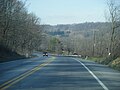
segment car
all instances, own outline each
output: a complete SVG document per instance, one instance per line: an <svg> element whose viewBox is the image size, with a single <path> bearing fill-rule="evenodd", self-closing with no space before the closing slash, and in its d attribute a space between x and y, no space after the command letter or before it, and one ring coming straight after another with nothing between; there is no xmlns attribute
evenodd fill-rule
<svg viewBox="0 0 120 90"><path fill-rule="evenodd" d="M43 56L47 56L48 58L48 53L47 52L43 52Z"/></svg>
<svg viewBox="0 0 120 90"><path fill-rule="evenodd" d="M78 55L78 53L74 52L73 55Z"/></svg>

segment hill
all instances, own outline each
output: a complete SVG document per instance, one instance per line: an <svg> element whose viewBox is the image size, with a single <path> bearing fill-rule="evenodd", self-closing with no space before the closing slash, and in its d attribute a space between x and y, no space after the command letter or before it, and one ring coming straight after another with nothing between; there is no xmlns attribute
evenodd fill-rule
<svg viewBox="0 0 120 90"><path fill-rule="evenodd" d="M110 23L104 22L95 22L97 23L91 22L87 22L85 23L73 24L69 24L63 25L65 24L61 25L63 24L57 25L53 25L55 26L49 25L43 25L44 27L45 32L50 35L59 36L63 36L61 37L66 36L68 36L74 33L75 34L81 34L87 37L91 36L93 32L93 30L97 30L98 31L103 30L103 29L107 31L108 29L109 31L109 27Z"/></svg>

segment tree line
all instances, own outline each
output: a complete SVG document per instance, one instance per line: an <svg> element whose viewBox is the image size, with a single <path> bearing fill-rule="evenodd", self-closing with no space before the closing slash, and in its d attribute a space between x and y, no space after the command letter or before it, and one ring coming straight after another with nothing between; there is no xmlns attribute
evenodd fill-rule
<svg viewBox="0 0 120 90"><path fill-rule="evenodd" d="M41 25L40 24L40 18L39 18L33 13L29 13L27 10L26 3L19 0L0 0L0 46L3 47L4 47L14 52L17 52L18 54L25 55L27 53L29 54L35 50L40 50L40 46L42 39L42 30L43 30Z"/></svg>

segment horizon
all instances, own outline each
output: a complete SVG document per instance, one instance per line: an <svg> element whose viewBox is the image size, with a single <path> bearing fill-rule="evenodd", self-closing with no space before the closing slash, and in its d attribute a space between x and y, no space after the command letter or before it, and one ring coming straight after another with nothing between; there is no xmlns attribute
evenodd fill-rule
<svg viewBox="0 0 120 90"><path fill-rule="evenodd" d="M52 26L63 25L75 25L79 24L92 23L110 23L106 21L104 22L84 22L78 23L74 23L68 24L70 23L66 24L53 24L55 25L50 24L46 24L46 23L40 25L48 25Z"/></svg>

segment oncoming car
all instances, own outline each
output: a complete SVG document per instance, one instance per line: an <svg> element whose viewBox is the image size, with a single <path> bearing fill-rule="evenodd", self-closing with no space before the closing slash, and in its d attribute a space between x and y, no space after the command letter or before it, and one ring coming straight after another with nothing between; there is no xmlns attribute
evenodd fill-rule
<svg viewBox="0 0 120 90"><path fill-rule="evenodd" d="M48 58L48 53L47 52L43 52L43 56L47 56Z"/></svg>

